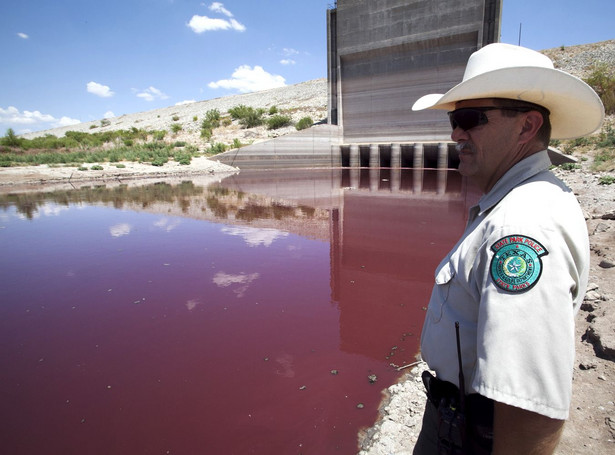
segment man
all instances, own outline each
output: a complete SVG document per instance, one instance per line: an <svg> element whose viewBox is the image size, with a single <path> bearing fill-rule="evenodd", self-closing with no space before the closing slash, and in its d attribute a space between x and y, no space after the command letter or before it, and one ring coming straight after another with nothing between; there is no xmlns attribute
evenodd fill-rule
<svg viewBox="0 0 615 455"><path fill-rule="evenodd" d="M425 320L421 340L421 354L437 377L424 376L429 397L415 454L452 453L540 454L554 452L570 405L574 350L574 318L585 295L589 266L589 244L584 218L572 192L550 172L547 149L550 137L564 139L583 136L598 130L604 118L604 109L598 95L584 82L554 67L550 59L529 49L499 43L486 46L471 55L462 82L444 94L425 95L415 103L412 110L447 109L460 158L459 171L484 192L477 206L471 208L465 233L436 270L435 283ZM463 394L454 387L461 385Z"/></svg>

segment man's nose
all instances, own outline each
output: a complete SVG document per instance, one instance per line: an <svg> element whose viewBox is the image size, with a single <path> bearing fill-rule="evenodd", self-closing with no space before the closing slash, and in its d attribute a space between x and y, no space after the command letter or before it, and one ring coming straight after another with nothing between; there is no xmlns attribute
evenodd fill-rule
<svg viewBox="0 0 615 455"><path fill-rule="evenodd" d="M454 142L458 142L466 140L469 138L467 132L460 127L458 126L453 130L451 134L451 138Z"/></svg>

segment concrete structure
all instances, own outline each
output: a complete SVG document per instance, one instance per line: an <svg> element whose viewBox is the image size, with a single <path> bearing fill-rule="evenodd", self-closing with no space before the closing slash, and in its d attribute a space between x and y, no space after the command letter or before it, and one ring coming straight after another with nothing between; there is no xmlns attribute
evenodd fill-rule
<svg viewBox="0 0 615 455"><path fill-rule="evenodd" d="M329 118L331 123L343 126L343 143L382 143L450 140L450 127L446 118L441 112L428 112L414 113L409 109L416 99L427 93L444 93L460 81L469 55L484 45L499 41L502 0L382 0L378 1L338 0L336 8L328 11L328 50Z"/></svg>
<svg viewBox="0 0 615 455"><path fill-rule="evenodd" d="M242 167L280 168L285 167L411 167L456 168L458 160L450 141L450 126L443 112L412 113L410 108L414 101L426 93L443 93L462 80L465 65L470 54L488 43L497 42L499 38L502 0L337 0L335 8L327 10L328 48L328 105L329 129L320 126L307 133L303 132L219 155L220 161Z"/></svg>

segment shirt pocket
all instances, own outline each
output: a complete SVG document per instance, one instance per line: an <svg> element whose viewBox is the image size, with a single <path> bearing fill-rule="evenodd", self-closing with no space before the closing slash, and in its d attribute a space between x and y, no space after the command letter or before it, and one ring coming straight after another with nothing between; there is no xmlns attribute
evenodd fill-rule
<svg viewBox="0 0 615 455"><path fill-rule="evenodd" d="M429 311L431 316L435 322L439 322L442 317L442 310L449 297L450 289L455 274L455 270L451 261L450 260L445 262L436 270L434 287L429 305Z"/></svg>

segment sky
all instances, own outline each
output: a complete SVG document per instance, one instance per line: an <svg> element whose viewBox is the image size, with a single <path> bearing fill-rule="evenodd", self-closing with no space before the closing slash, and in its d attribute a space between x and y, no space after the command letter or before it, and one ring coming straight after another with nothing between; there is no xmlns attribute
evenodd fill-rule
<svg viewBox="0 0 615 455"><path fill-rule="evenodd" d="M278 87L326 77L326 10L335 4L335 0L227 0L221 2L186 0L12 0L4 2L0 19L0 136L10 127L18 134L198 101ZM615 0L504 0L500 42L520 45L537 50L615 39Z"/></svg>

